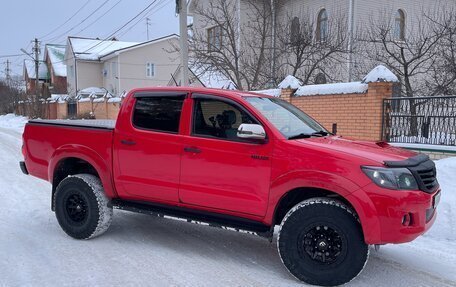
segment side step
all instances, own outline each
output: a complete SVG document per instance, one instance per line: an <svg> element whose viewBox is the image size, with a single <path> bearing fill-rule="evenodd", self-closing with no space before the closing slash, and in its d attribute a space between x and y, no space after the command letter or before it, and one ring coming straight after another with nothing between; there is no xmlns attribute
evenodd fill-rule
<svg viewBox="0 0 456 287"><path fill-rule="evenodd" d="M123 210L144 214L173 219L182 220L192 223L211 226L229 230L252 234L271 239L273 235L273 228L256 221L232 216L184 208L146 202L130 201L115 199L112 202L113 208Z"/></svg>

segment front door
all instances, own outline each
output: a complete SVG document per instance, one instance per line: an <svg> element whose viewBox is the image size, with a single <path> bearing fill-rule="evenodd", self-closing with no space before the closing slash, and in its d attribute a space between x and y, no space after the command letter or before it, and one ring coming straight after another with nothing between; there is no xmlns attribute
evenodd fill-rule
<svg viewBox="0 0 456 287"><path fill-rule="evenodd" d="M256 119L241 106L235 102L212 96L192 95L193 109L190 136L186 136L183 141L184 149L181 166L181 182L179 192L179 198L183 203L207 207L213 209L224 210L261 216L265 215L268 201L270 179L272 143L256 143L243 140L237 137L237 129L241 123L259 123Z"/></svg>
<svg viewBox="0 0 456 287"><path fill-rule="evenodd" d="M125 199L146 200L169 202L178 202L178 190L181 154L183 148L182 137L179 132L181 113L185 95L153 92L154 93L142 92L136 95L131 121L116 132L114 140L114 154L116 170L115 178L118 191L120 196Z"/></svg>

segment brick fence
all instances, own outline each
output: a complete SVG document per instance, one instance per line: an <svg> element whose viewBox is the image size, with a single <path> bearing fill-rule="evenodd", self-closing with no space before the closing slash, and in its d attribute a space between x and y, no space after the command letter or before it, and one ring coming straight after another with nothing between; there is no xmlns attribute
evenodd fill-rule
<svg viewBox="0 0 456 287"><path fill-rule="evenodd" d="M103 99L103 101L95 102L96 101L77 102L77 118L86 118L93 117L97 119L116 119L120 108L121 102L111 102L107 99ZM48 119L68 119L68 102L45 102L41 104L42 117ZM16 114L26 116L30 116L31 112L31 103L20 103L16 109Z"/></svg>
<svg viewBox="0 0 456 287"><path fill-rule="evenodd" d="M317 95L295 96L296 89L282 89L280 97L298 107L319 122L327 129L331 131L334 124L337 124L337 134L346 137L363 140L371 140L376 141L381 140L382 116L382 103L383 99L391 98L393 93L395 83L383 82L373 82L368 84L367 92L348 94L333 94Z"/></svg>

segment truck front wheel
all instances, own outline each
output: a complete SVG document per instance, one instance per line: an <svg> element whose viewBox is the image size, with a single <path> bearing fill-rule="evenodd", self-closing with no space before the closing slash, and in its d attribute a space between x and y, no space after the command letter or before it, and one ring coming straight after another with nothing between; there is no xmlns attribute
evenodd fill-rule
<svg viewBox="0 0 456 287"><path fill-rule="evenodd" d="M340 285L348 282L355 278L363 269L367 261L369 253L368 245L364 241L362 230L354 212L342 203L328 198L314 198L303 201L292 208L285 216L281 224L277 243L280 256L285 266L291 274L300 280L313 285L332 286Z"/></svg>
<svg viewBox="0 0 456 287"><path fill-rule="evenodd" d="M56 189L54 199L56 216L60 226L69 236L78 239L89 239L100 235L106 231L111 224L113 212L109 199L105 195L100 179L95 176L88 174L76 174L68 177L62 180Z"/></svg>

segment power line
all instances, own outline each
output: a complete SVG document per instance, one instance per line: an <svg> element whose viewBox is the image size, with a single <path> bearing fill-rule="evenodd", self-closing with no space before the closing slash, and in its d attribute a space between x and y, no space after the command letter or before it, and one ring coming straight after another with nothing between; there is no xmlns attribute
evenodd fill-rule
<svg viewBox="0 0 456 287"><path fill-rule="evenodd" d="M74 29L82 24L86 21L97 12L105 5L111 0L106 0L91 13L76 25L67 30L63 33L59 35L48 40L47 42L51 42L60 38L63 36L65 36L70 32L74 30Z"/></svg>
<svg viewBox="0 0 456 287"><path fill-rule="evenodd" d="M143 19L147 17L151 16L152 13L155 13L162 9L162 8L166 6L167 2L163 2L166 0L159 0L163 3L158 2L156 6L152 8L136 22L130 27L119 35L120 38L126 34L137 25L142 22ZM164 4L162 6L158 7L160 4ZM151 11L155 8L158 8L154 11Z"/></svg>
<svg viewBox="0 0 456 287"><path fill-rule="evenodd" d="M118 32L124 28L133 21L140 16L146 11L154 5L158 0L153 0L152 2L137 14L132 18L115 31L105 38L94 45L88 48L84 51L81 53L83 54L88 52L94 48L109 40ZM106 47L100 51L98 52L100 52L106 49L114 43L116 42L114 40L113 43L111 43ZM74 55L72 57L66 60L70 60L76 59ZM55 63L61 63L67 61L65 60L61 61Z"/></svg>
<svg viewBox="0 0 456 287"><path fill-rule="evenodd" d="M12 55L0 55L0 58L5 58L16 57L23 56L23 54L14 54Z"/></svg>
<svg viewBox="0 0 456 287"><path fill-rule="evenodd" d="M101 19L107 14L121 2L123 1L121 0L120 0L117 2L110 8L106 11L94 21L93 21L88 25L82 29L78 32L76 33L77 35L81 33L90 27L94 24L96 23Z"/></svg>
<svg viewBox="0 0 456 287"><path fill-rule="evenodd" d="M142 14L146 11L153 5L157 2L157 0L153 0L147 7L142 10L132 18L115 31L105 38L98 43L84 51L83 53L85 53L96 47L100 45L108 40L112 39L113 36L118 32L124 28L132 22ZM111 44L104 48L102 51L108 48L112 43Z"/></svg>
<svg viewBox="0 0 456 287"><path fill-rule="evenodd" d="M39 37L40 40L44 40L42 39L52 34L56 31L58 30L70 21L81 11L86 7L91 0L87 0L74 14L63 23L48 33L43 36Z"/></svg>

